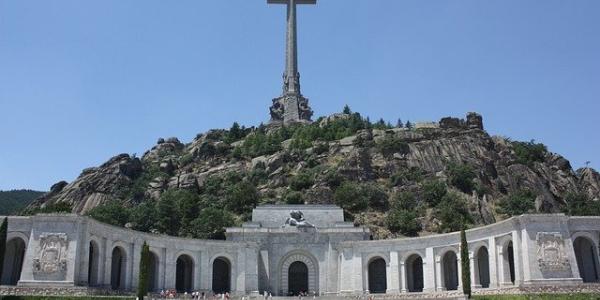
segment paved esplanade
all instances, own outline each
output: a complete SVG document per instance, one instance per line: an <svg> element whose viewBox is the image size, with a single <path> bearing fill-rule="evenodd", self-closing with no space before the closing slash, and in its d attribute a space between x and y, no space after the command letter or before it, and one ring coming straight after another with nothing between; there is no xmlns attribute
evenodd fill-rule
<svg viewBox="0 0 600 300"><path fill-rule="evenodd" d="M286 68L283 77L283 92L280 97L273 99L273 104L270 109L271 119L271 123L282 123L287 124L299 122L310 122L313 113L308 104L308 99L303 97L300 90L300 74L298 70L297 45L297 25L296 10L298 4L316 4L316 0L266 0L270 4L287 4L287 26L286 49Z"/></svg>

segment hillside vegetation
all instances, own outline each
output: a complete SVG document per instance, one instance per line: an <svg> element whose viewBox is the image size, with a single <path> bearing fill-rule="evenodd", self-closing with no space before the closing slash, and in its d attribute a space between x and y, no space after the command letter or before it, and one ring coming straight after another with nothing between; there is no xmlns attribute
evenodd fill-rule
<svg viewBox="0 0 600 300"><path fill-rule="evenodd" d="M31 203L36 199L44 194L45 192L22 189L18 190L0 191L0 215L13 215L17 214Z"/></svg>
<svg viewBox="0 0 600 300"><path fill-rule="evenodd" d="M223 227L237 225L250 218L252 208L261 204L336 204L344 208L347 220L370 227L375 238L422 235L437 232L455 231L462 227L489 224L514 215L540 212L578 214L600 214L600 175L593 169L585 168L574 171L567 159L550 152L542 143L512 141L507 138L489 136L483 129L482 117L474 113L468 114L466 119L448 118L441 119L438 126L405 124L399 120L395 126L381 120L374 123L346 107L342 113L320 118L309 125L244 127L234 123L229 130L214 130L201 134L188 144L181 143L177 138L159 139L156 145L139 158L128 154L117 155L99 167L85 169L78 179L70 183L60 182L28 208L28 214L43 211L70 211L91 216L105 222L145 231L200 238L223 238Z"/></svg>

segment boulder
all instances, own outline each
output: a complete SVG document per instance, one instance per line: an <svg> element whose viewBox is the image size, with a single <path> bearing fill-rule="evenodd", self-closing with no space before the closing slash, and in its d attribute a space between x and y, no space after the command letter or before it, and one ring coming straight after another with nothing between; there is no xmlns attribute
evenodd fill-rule
<svg viewBox="0 0 600 300"><path fill-rule="evenodd" d="M466 123L468 128L471 129L477 129L484 130L482 116L479 114L475 112L469 112L466 117Z"/></svg>

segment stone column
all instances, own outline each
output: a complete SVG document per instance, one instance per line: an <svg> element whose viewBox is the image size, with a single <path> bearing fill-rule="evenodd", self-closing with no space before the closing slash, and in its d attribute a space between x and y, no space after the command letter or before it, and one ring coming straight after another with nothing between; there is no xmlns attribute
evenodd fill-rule
<svg viewBox="0 0 600 300"><path fill-rule="evenodd" d="M203 275L202 277L201 275L201 283L200 288L203 290L209 291L213 288L211 286L212 280L212 271L211 273L212 268L210 266L209 259L210 261L209 252L205 250L201 251L200 265L200 269Z"/></svg>
<svg viewBox="0 0 600 300"><path fill-rule="evenodd" d="M400 289L399 268L399 259L397 251L390 251L390 261L387 267L386 274L387 272L387 289L386 293L390 294L391 293L399 293Z"/></svg>
<svg viewBox="0 0 600 300"><path fill-rule="evenodd" d="M423 260L423 273L424 292L434 292L436 289L436 280L437 278L435 269L436 265L434 251L432 247L428 247L430 248L426 248L426 254Z"/></svg>
<svg viewBox="0 0 600 300"><path fill-rule="evenodd" d="M133 244L133 253L132 258L133 256L132 281L132 289L137 289L139 278L139 265L141 258L141 252L143 244L140 244L140 241L135 241L135 244Z"/></svg>
<svg viewBox="0 0 600 300"><path fill-rule="evenodd" d="M436 291L444 291L445 289L444 284L443 286L442 273L441 258L439 255L435 255L435 271Z"/></svg>
<svg viewBox="0 0 600 300"><path fill-rule="evenodd" d="M523 256L525 256L527 262L528 260L528 247L526 238L523 244L521 242L520 236L518 231L514 230L512 233L514 259L515 279L515 285L520 285L523 281L523 271L524 269L522 264L523 262ZM525 268L527 269L526 273L528 278L530 278L529 269Z"/></svg>
<svg viewBox="0 0 600 300"><path fill-rule="evenodd" d="M254 248L248 248L243 249L245 250L245 259L246 263L245 274L245 293L253 295L258 295L259 290L258 283L258 249Z"/></svg>
<svg viewBox="0 0 600 300"><path fill-rule="evenodd" d="M176 287L176 263L175 250L172 248L168 248L166 249L165 272L165 289L175 289Z"/></svg>
<svg viewBox="0 0 600 300"><path fill-rule="evenodd" d="M458 281L458 285L457 289L458 291L462 291L463 284L462 281L462 261L460 255L460 251L457 256L457 266Z"/></svg>
<svg viewBox="0 0 600 300"><path fill-rule="evenodd" d="M353 284L353 288L355 292L359 292L361 293L368 289L367 288L364 284L363 282L363 278L365 274L363 273L362 258L361 253L357 251L354 251L354 255L352 261L353 271L354 277Z"/></svg>
<svg viewBox="0 0 600 300"><path fill-rule="evenodd" d="M194 274L193 281L192 285L194 290L197 290L201 289L202 275L203 268L201 267L202 255L201 251L195 251L194 264Z"/></svg>
<svg viewBox="0 0 600 300"><path fill-rule="evenodd" d="M235 285L235 292L240 293L245 293L245 275L244 275L246 268L246 261L245 252L243 248L239 248L237 252L237 257L236 262L237 266L232 266L232 271L233 273L235 269L235 273L234 278L236 278Z"/></svg>
<svg viewBox="0 0 600 300"><path fill-rule="evenodd" d="M113 242L105 239L104 242L105 255L104 262L105 267L104 268L105 271L104 276L104 286L110 288L111 283L112 261L112 248L110 248Z"/></svg>
<svg viewBox="0 0 600 300"><path fill-rule="evenodd" d="M134 245L135 244L131 243L127 245L129 254L128 252L126 271L126 284L125 282L126 289L130 289L130 291L133 287L134 267L136 254L134 252Z"/></svg>
<svg viewBox="0 0 600 300"><path fill-rule="evenodd" d="M403 294L404 293L408 292L408 287L407 274L406 269L405 260L404 260L400 262L400 267L399 265L400 271L400 290Z"/></svg>
<svg viewBox="0 0 600 300"><path fill-rule="evenodd" d="M353 266L353 249L349 248L341 249L342 258L340 264L340 293L346 294L355 292L354 285L354 275L355 277Z"/></svg>
<svg viewBox="0 0 600 300"><path fill-rule="evenodd" d="M482 286L480 282L480 274L478 274L478 270L480 269L478 266L478 261L475 256L475 252L469 251L470 269L470 274L471 284L472 288L482 288ZM476 271L476 267L478 267L477 272Z"/></svg>
<svg viewBox="0 0 600 300"><path fill-rule="evenodd" d="M493 236L488 239L489 261L490 284L490 288L493 287L498 287L498 273L497 267L498 263L497 250L496 246L495 237L494 238Z"/></svg>
<svg viewBox="0 0 600 300"><path fill-rule="evenodd" d="M159 264L157 272L158 272L157 277L158 275L158 289L162 290L166 289L166 263L167 259L166 254L166 249L164 248L159 248L157 257L159 260Z"/></svg>

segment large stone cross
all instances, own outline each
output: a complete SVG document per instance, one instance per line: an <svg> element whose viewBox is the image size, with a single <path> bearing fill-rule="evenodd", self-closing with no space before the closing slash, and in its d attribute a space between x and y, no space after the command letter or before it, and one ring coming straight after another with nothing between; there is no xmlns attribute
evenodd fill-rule
<svg viewBox="0 0 600 300"><path fill-rule="evenodd" d="M271 122L282 122L285 124L289 123L310 121L312 115L312 111L308 105L308 100L302 96L300 89L300 75L298 69L297 44L297 29L296 4L316 4L317 0L266 0L270 4L287 4L287 25L286 48L286 64L285 71L283 75L283 92L282 96L273 100L273 105L271 108Z"/></svg>

